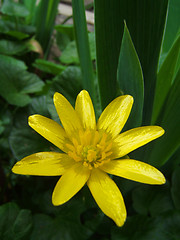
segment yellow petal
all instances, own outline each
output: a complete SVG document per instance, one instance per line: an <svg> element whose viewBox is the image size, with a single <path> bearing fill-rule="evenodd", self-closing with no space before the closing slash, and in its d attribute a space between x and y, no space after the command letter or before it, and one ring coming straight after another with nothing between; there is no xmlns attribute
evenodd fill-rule
<svg viewBox="0 0 180 240"><path fill-rule="evenodd" d="M65 97L61 94L56 92L54 95L54 102L56 109L56 110L58 114L62 124L66 132L69 136L69 137L77 130L82 129L82 125L78 115L77 113Z"/></svg>
<svg viewBox="0 0 180 240"><path fill-rule="evenodd" d="M13 172L17 174L30 175L52 176L57 176L61 175L74 164L74 162L67 154L63 154L54 152L40 152L28 156L24 158L20 161L16 163L12 169Z"/></svg>
<svg viewBox="0 0 180 240"><path fill-rule="evenodd" d="M88 179L89 178L90 170L82 165L81 163L76 163L68 170L65 173L60 179L57 183L53 192L52 198L52 202L54 206L60 205L66 202L71 198L84 186Z"/></svg>
<svg viewBox="0 0 180 240"><path fill-rule="evenodd" d="M65 145L64 143L67 138L67 136L63 128L56 122L50 119L40 115L36 114L29 117L28 122L31 127L37 132L49 141L55 145L62 150L65 151Z"/></svg>
<svg viewBox="0 0 180 240"><path fill-rule="evenodd" d="M88 181L88 186L94 198L98 205L105 214L114 220L117 225L118 226L122 226L124 223L126 219L126 209L125 207L123 198L117 186L111 178L105 173L98 169L94 169L92 172L90 177Z"/></svg>
<svg viewBox="0 0 180 240"><path fill-rule="evenodd" d="M102 113L98 121L97 128L105 130L105 131L110 133L112 137L114 137L118 135L122 129L126 122L130 113L132 107L133 101L133 97L129 95L126 95L118 97L109 104Z"/></svg>
<svg viewBox="0 0 180 240"><path fill-rule="evenodd" d="M96 122L94 110L92 102L90 97L87 91L83 90L78 95L76 100L75 109L77 112L83 124L84 129L94 129L95 131L96 126Z"/></svg>
<svg viewBox="0 0 180 240"><path fill-rule="evenodd" d="M110 174L116 175L121 177L129 179L135 181L148 184L163 184L166 182L165 178L161 172L152 166L143 162L137 161L138 160L126 159L123 159L119 160L113 160L108 163L106 163L102 166L101 167L102 170Z"/></svg>
<svg viewBox="0 0 180 240"><path fill-rule="evenodd" d="M115 146L114 153L113 157L116 158L122 157L123 156L140 147L157 138L164 134L164 130L161 127L157 126L147 126L143 127L140 127L129 130L121 134L115 139L114 138Z"/></svg>

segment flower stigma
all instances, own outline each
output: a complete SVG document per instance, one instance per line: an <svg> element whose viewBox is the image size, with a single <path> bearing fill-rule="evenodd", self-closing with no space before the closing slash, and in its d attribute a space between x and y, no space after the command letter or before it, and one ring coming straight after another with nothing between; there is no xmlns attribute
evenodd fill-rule
<svg viewBox="0 0 180 240"><path fill-rule="evenodd" d="M68 155L72 158L77 162L82 162L83 166L87 167L90 169L97 168L105 163L109 162L111 160L112 150L112 140L108 139L108 137L107 133L102 133L98 131L89 130L83 131L79 131L76 136L76 137L72 138L72 143L65 144L68 149Z"/></svg>

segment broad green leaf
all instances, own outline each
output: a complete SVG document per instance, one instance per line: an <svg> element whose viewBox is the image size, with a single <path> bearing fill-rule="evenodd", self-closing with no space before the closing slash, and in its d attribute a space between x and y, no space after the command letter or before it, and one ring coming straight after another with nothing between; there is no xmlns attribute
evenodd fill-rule
<svg viewBox="0 0 180 240"><path fill-rule="evenodd" d="M15 203L11 202L5 204L0 206L0 238L3 239L9 239L7 238L10 234L11 236L11 228L14 223L19 212L19 208Z"/></svg>
<svg viewBox="0 0 180 240"><path fill-rule="evenodd" d="M73 39L74 41L74 26L72 25L66 25L60 24L62 25L56 25L55 28L57 31L68 36L72 42Z"/></svg>
<svg viewBox="0 0 180 240"><path fill-rule="evenodd" d="M74 40L75 36L74 38L74 26L72 25L66 25L62 24L60 25L56 25L55 28L57 32L56 35L56 41L58 46L61 52L62 51L63 51L70 42Z"/></svg>
<svg viewBox="0 0 180 240"><path fill-rule="evenodd" d="M9 141L10 147L13 153L15 158L19 160L26 156L37 152L50 151L55 148L50 142L45 139L31 128L28 124L28 117L31 115L36 114L40 114L46 117L50 117L47 107L46 98L46 96L40 96L38 97L32 98L32 100L28 107L29 108L19 109L14 116L13 121L14 119L14 125L9 136Z"/></svg>
<svg viewBox="0 0 180 240"><path fill-rule="evenodd" d="M30 105L29 106L29 111L30 115L35 114L39 114L47 117L51 117L50 116L47 106L47 102L46 97L47 97L46 95L42 95L42 96L33 97Z"/></svg>
<svg viewBox="0 0 180 240"><path fill-rule="evenodd" d="M8 66L8 67L13 69L15 72L15 69L18 69L22 71L27 69L27 67L24 62L16 59L15 58L2 55L0 55L0 66L3 66L4 64L4 67Z"/></svg>
<svg viewBox="0 0 180 240"><path fill-rule="evenodd" d="M88 35L86 19L85 14L84 0L78 0L80 1L72 0L73 16L76 43L82 74L82 83L83 89L87 90L89 93L91 97L95 107L95 112L96 110L96 94L95 81L92 62L91 60L92 58L90 50L90 41L88 41ZM94 48L94 53L95 51L95 46Z"/></svg>
<svg viewBox="0 0 180 240"><path fill-rule="evenodd" d="M41 70L41 71L55 75L61 74L60 73L64 70L65 70L66 67L59 64L54 63L43 59L36 59L33 65L35 67Z"/></svg>
<svg viewBox="0 0 180 240"><path fill-rule="evenodd" d="M170 89L174 79L174 76L177 62L180 51L180 36L179 36L166 57L158 73L157 78L155 96L153 108L152 123L154 124L157 119L163 105Z"/></svg>
<svg viewBox="0 0 180 240"><path fill-rule="evenodd" d="M25 17L29 15L29 12L27 8L22 4L14 2L10 0L5 0L7 1L4 1L2 5L1 10L2 13L10 16L21 17Z"/></svg>
<svg viewBox="0 0 180 240"><path fill-rule="evenodd" d="M72 201L66 204L66 206L62 206L61 209L60 213L54 220L53 229L52 233L53 239L58 240L62 238L62 239L67 240L80 240L89 239L89 237L93 234L92 230L82 224L80 217L83 212L85 209L84 202L82 198L79 199L77 198Z"/></svg>
<svg viewBox="0 0 180 240"><path fill-rule="evenodd" d="M176 170L173 172L172 179L172 186L171 190L172 196L173 201L176 208L176 209L180 210L180 190L179 192L180 186L180 167L178 166Z"/></svg>
<svg viewBox="0 0 180 240"><path fill-rule="evenodd" d="M79 63L79 58L76 46L76 42L75 41L71 41L66 47L62 53L60 57L60 61L65 64L71 64L75 63L75 64ZM95 60L96 56L95 43L95 38L94 33L89 33L88 35L89 39L90 49L91 56L91 60Z"/></svg>
<svg viewBox="0 0 180 240"><path fill-rule="evenodd" d="M117 0L111 1L95 0L95 21L96 41L97 63L98 78L100 90L101 100L103 108L113 99L115 98L117 89L116 80L117 69L119 53L123 32L123 22L125 19L141 64L144 77L145 88L144 103L144 115L143 120L144 124L149 124L151 117L152 107L154 96L154 91L156 80L156 73L162 39L165 24L168 0L159 1L155 0Z"/></svg>
<svg viewBox="0 0 180 240"><path fill-rule="evenodd" d="M16 42L15 42L7 40L0 40L0 54L11 55L21 55L21 54L26 52L27 51L27 47L25 43L21 42L22 43Z"/></svg>
<svg viewBox="0 0 180 240"><path fill-rule="evenodd" d="M29 239L32 240L39 240L52 239L52 233L53 221L51 217L47 215L43 214L35 214L33 217L33 228Z"/></svg>
<svg viewBox="0 0 180 240"><path fill-rule="evenodd" d="M131 240L129 239L136 240L150 240L155 239L155 237L157 233L157 228L159 227L159 223L154 219L150 218L140 215L134 215L136 216L128 217L127 220L122 228L113 227L111 233L111 239L114 240ZM157 240L163 240L159 238L160 239L157 238Z"/></svg>
<svg viewBox="0 0 180 240"><path fill-rule="evenodd" d="M35 32L35 27L30 25L18 24L18 25L14 22L8 20L0 19L0 32L6 34L15 38L19 40L21 40L25 39L31 35L33 35Z"/></svg>
<svg viewBox="0 0 180 240"><path fill-rule="evenodd" d="M170 189L168 185L159 186L155 186L141 185L140 187L136 188L133 192L132 198L133 200L133 206L135 210L138 214L149 216L157 216L164 212L168 211L173 209L173 203L171 198Z"/></svg>
<svg viewBox="0 0 180 240"><path fill-rule="evenodd" d="M51 151L52 149L51 144L41 136L29 127L28 124L25 126L23 126L15 128L12 129L9 139L10 146L15 158L18 160L20 160L24 157L34 153L46 151Z"/></svg>
<svg viewBox="0 0 180 240"><path fill-rule="evenodd" d="M28 104L31 100L28 94L29 93L33 93L41 91L44 85L44 84L38 76L32 73L25 71L26 67L24 63L20 61L13 58L1 55L0 56L0 84L1 86L0 91L0 95L4 98L5 98L7 102L13 105L22 106L24 106Z"/></svg>
<svg viewBox="0 0 180 240"><path fill-rule="evenodd" d="M18 206L14 203L12 202L10 202L6 204L0 206L0 238L5 240L15 240L28 239L28 235L30 232L30 231L32 224L32 218L30 210L26 210L24 209L20 210Z"/></svg>
<svg viewBox="0 0 180 240"><path fill-rule="evenodd" d="M146 216L137 215L130 217L127 218L127 222L125 224L122 228L113 227L112 230L111 239L114 240L121 240L119 239L128 240L150 240L154 239L159 240L179 240L180 232L179 224L180 222L180 213L175 211L170 211L168 212L163 214L155 218L145 217Z"/></svg>
<svg viewBox="0 0 180 240"><path fill-rule="evenodd" d="M12 229L14 237L14 239L19 239L28 238L32 225L32 215L30 210L28 210L22 209L17 216L16 219L13 224Z"/></svg>
<svg viewBox="0 0 180 240"><path fill-rule="evenodd" d="M163 106L162 111L160 115L160 118L157 123L159 125L165 129L165 133L156 143L152 145L153 149L152 150L148 152L147 157L149 163L156 166L160 166L167 162L169 158L173 155L180 145L180 127L179 129L180 117L179 109L180 107L179 103L180 89L180 70L179 70L172 86L167 97L167 99Z"/></svg>
<svg viewBox="0 0 180 240"><path fill-rule="evenodd" d="M134 99L134 103L130 117L128 120L126 127L127 129L140 126L142 121L143 106L144 96L144 89L143 76L141 66L135 49L129 32L127 27L125 23L123 38L121 45L119 60L117 74L117 78L119 85L120 88L123 93L123 94L127 94L132 95Z"/></svg>

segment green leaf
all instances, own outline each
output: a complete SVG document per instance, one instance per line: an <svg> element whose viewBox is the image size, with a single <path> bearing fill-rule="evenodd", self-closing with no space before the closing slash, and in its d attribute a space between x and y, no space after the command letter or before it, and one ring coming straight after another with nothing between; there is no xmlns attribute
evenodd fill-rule
<svg viewBox="0 0 180 240"><path fill-rule="evenodd" d="M13 153L15 158L19 160L26 156L37 152L48 151L52 151L55 147L48 141L40 135L33 130L29 125L28 127L28 117L33 114L40 114L44 116L49 117L49 113L47 108L46 97L44 96L40 96L32 99L32 101L28 108L24 109L19 109L14 116L14 126L11 130L10 136L9 137L9 141L10 147Z"/></svg>
<svg viewBox="0 0 180 240"><path fill-rule="evenodd" d="M4 1L2 6L1 8L1 12L4 14L11 16L21 17L25 17L29 15L29 12L27 8L22 4L14 2L10 0L5 0L7 1Z"/></svg>
<svg viewBox="0 0 180 240"><path fill-rule="evenodd" d="M155 96L153 110L152 121L153 125L156 121L167 96L170 89L172 85L174 78L176 66L180 50L180 35L177 40L175 42L165 59L158 73L157 78Z"/></svg>
<svg viewBox="0 0 180 240"><path fill-rule="evenodd" d="M141 66L135 49L129 32L127 27L126 24L125 24L123 37L121 47L118 66L117 74L117 78L120 88L123 93L123 94L127 94L132 95L134 99L134 103L130 117L127 122L126 127L127 129L140 126L142 121L143 106L144 94L144 89L143 76Z"/></svg>
<svg viewBox="0 0 180 240"><path fill-rule="evenodd" d="M0 40L0 54L11 55L21 55L21 54L26 52L27 51L27 47L25 43L22 42L18 43L20 42L15 42L7 40Z"/></svg>
<svg viewBox="0 0 180 240"><path fill-rule="evenodd" d="M179 124L180 120L179 107L180 85L180 70L179 70L172 86L167 97L167 99L162 108L162 111L160 115L160 118L157 123L165 129L165 134L152 145L153 146L153 150L149 151L148 152L147 158L149 163L156 166L160 166L167 162L169 158L173 155L180 145L180 131Z"/></svg>
<svg viewBox="0 0 180 240"><path fill-rule="evenodd" d="M39 240L52 239L52 233L53 221L51 217L47 215L43 214L35 214L33 217L33 226L32 233L30 235L30 240Z"/></svg>
<svg viewBox="0 0 180 240"><path fill-rule="evenodd" d="M12 228L13 234L14 235L14 239L21 239L25 237L27 238L29 235L32 225L32 218L31 211L29 210L22 209L17 216Z"/></svg>
<svg viewBox="0 0 180 240"><path fill-rule="evenodd" d="M49 73L55 75L61 74L60 73L64 70L65 70L66 67L59 64L54 63L43 59L36 59L33 65L35 67L41 70L42 71L47 72L45 73Z"/></svg>
<svg viewBox="0 0 180 240"><path fill-rule="evenodd" d="M101 100L103 108L116 96L117 86L116 79L119 54L120 47L123 34L123 21L125 20L132 38L134 45L140 60L143 72L145 84L144 107L143 120L144 124L149 124L151 117L152 107L154 96L154 91L156 80L156 73L164 28L165 24L168 0L159 1L155 0L117 0L111 1L95 0L95 22L96 40L97 62L98 79L100 90Z"/></svg>
<svg viewBox="0 0 180 240"><path fill-rule="evenodd" d="M24 157L34 153L46 151L51 151L52 149L51 144L41 136L29 127L27 126L20 127L12 129L9 139L10 146L15 158L19 160L20 160Z"/></svg>
<svg viewBox="0 0 180 240"><path fill-rule="evenodd" d="M83 0L75 1L77 0L72 0L73 15L73 19L75 32L75 36L78 53L79 57L82 74L82 83L83 89L86 89L89 93L91 97L95 107L95 112L96 110L96 94L95 81L92 62L91 59L92 58L90 50L90 45L88 39L88 35L86 19L85 12L84 2Z"/></svg>
<svg viewBox="0 0 180 240"><path fill-rule="evenodd" d="M35 28L34 26L21 24L18 23L18 25L14 22L8 20L0 19L0 32L6 34L15 38L19 40L22 40L34 34L36 29Z"/></svg>
<svg viewBox="0 0 180 240"><path fill-rule="evenodd" d="M172 179L172 186L171 190L172 196L173 201L176 208L176 209L180 210L180 190L179 192L180 186L180 167L178 166L176 170L173 172Z"/></svg>
<svg viewBox="0 0 180 240"><path fill-rule="evenodd" d="M0 56L0 84L1 86L0 91L0 95L7 100L7 102L13 105L22 106L24 106L28 104L31 100L29 96L26 94L30 93L33 93L41 91L44 85L44 84L39 78L37 75L25 71L26 67L23 62L20 61L13 58L1 55Z"/></svg>
<svg viewBox="0 0 180 240"><path fill-rule="evenodd" d="M11 228L14 223L15 220L19 212L19 207L14 203L8 202L10 203L5 204L0 206L0 238L3 239L9 239L5 237L9 237L7 236L11 235Z"/></svg>
<svg viewBox="0 0 180 240"><path fill-rule="evenodd" d="M29 11L29 14L26 18L26 24L33 24L36 11L36 0L30 0L32 1L27 0L23 0L23 2L26 7Z"/></svg>
<svg viewBox="0 0 180 240"><path fill-rule="evenodd" d="M55 92L58 92L62 94L69 100L72 105L74 105L77 95L82 89L81 80L82 82L82 76L81 71L79 67L71 66L69 67L68 67L58 76L54 78L52 84L51 89L49 95L47 99L48 108L52 118L57 121L59 121L59 118L55 109L53 102L53 96Z"/></svg>
<svg viewBox="0 0 180 240"><path fill-rule="evenodd" d="M146 186L141 186L137 188L133 191L133 206L136 212L142 215L158 216L160 214L164 212L166 212L173 209L173 203L171 198L169 186L168 185L158 186L152 186L144 185Z"/></svg>
<svg viewBox="0 0 180 240"><path fill-rule="evenodd" d="M155 239L156 236L158 236L157 233L158 232L157 229L159 227L159 223L157 226L157 222L154 219L139 215L134 215L136 216L128 217L126 222L124 226L121 228L114 227L112 228L111 237L112 240L131 240L129 239L136 240L150 240ZM162 240L164 239L158 238L156 239L158 240Z"/></svg>
<svg viewBox="0 0 180 240"><path fill-rule="evenodd" d="M62 239L67 240L82 240L87 239L92 235L92 231L87 227L84 226L81 221L80 217L81 213L85 210L84 202L82 198L80 199L74 199L74 201L72 201L66 204L66 207L61 207L61 209L60 214L56 217L54 221L52 234L53 238L53 239L58 240L62 238Z"/></svg>
<svg viewBox="0 0 180 240"><path fill-rule="evenodd" d="M13 69L12 70L18 69L22 71L27 69L27 67L24 62L16 59L15 58L2 55L0 55L0 66L3 65L5 66L3 67L10 66L8 67Z"/></svg>
<svg viewBox="0 0 180 240"><path fill-rule="evenodd" d="M76 42L75 41L71 41L66 47L62 53L60 57L60 61L65 64L71 64L75 63L75 64L79 63L79 58L76 46ZM94 33L90 33L88 34L90 47L91 56L91 60L95 60L96 56L95 43L95 37Z"/></svg>
<svg viewBox="0 0 180 240"><path fill-rule="evenodd" d="M178 35L178 33L180 30L179 21L180 23L180 16L179 11L180 13L180 7L179 0L170 0L169 2L169 6L167 18L167 22L164 37L162 49L162 52L165 53L169 52L174 42L174 41Z"/></svg>
<svg viewBox="0 0 180 240"><path fill-rule="evenodd" d="M55 28L57 30L56 37L56 41L58 46L61 52L62 51L63 51L71 41L73 41L75 37L74 36L74 26L72 25L56 25Z"/></svg>
<svg viewBox="0 0 180 240"><path fill-rule="evenodd" d="M66 25L60 24L62 25L56 25L55 28L57 31L68 36L71 41L74 40L74 26L72 25Z"/></svg>
<svg viewBox="0 0 180 240"><path fill-rule="evenodd" d="M112 233L111 238L113 240L121 240L119 239L128 240L132 239L135 240L150 240L154 239L159 240L179 240L180 232L179 224L180 222L180 213L175 211L171 211L161 215L159 217L153 218L143 216L139 215L131 217L128 218L126 223L125 224L122 228L113 227L112 229Z"/></svg>
<svg viewBox="0 0 180 240"><path fill-rule="evenodd" d="M49 110L48 112L47 104L46 95L42 95L42 96L33 97L30 105L29 106L29 113L32 114L38 114L48 117L50 117Z"/></svg>
<svg viewBox="0 0 180 240"><path fill-rule="evenodd" d="M47 54L49 49L51 38L53 32L55 20L57 13L57 9L59 2L59 0L42 0L44 1L40 1L34 18L36 29L37 27L36 36L36 40L39 41L45 53L46 56Z"/></svg>

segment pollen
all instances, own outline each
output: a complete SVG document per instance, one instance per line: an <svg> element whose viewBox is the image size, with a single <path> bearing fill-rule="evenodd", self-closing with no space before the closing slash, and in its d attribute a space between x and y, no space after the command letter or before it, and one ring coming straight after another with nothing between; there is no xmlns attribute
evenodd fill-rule
<svg viewBox="0 0 180 240"><path fill-rule="evenodd" d="M71 142L72 143L65 144L68 149L68 155L72 158L77 162L82 162L83 166L90 168L88 169L97 168L102 165L106 162L109 162L111 158L112 152L112 144L111 140L106 133L102 133L97 131L85 130L87 131L80 131L76 134L76 138L74 137Z"/></svg>

